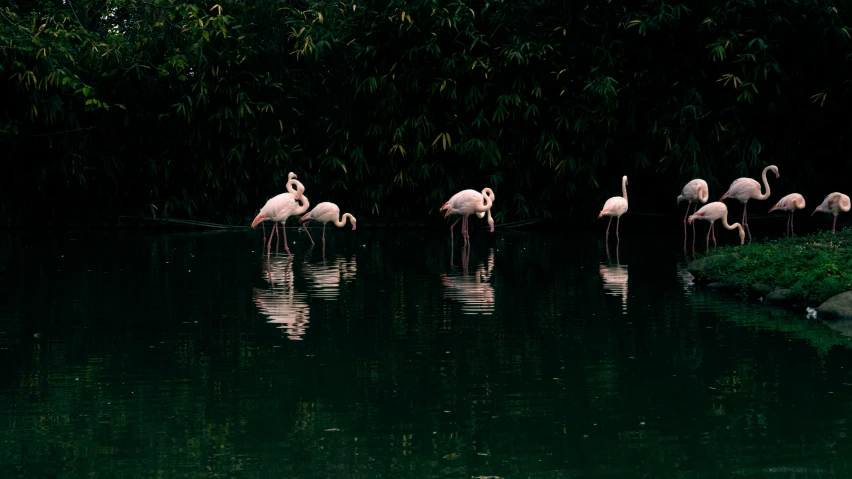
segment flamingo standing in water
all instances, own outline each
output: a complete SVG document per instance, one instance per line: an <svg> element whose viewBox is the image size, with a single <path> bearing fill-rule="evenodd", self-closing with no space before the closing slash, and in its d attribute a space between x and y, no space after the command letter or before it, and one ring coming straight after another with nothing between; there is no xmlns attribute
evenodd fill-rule
<svg viewBox="0 0 852 479"><path fill-rule="evenodd" d="M817 212L829 213L834 215L832 230L833 233L835 230L837 217L840 212L849 212L851 204L849 196L838 192L833 192L826 196L823 202L816 208L812 214L812 216Z"/></svg>
<svg viewBox="0 0 852 479"><path fill-rule="evenodd" d="M289 172L288 177L288 181L285 186L285 189L290 191L297 200L301 196L304 191L304 186L300 182L296 180L297 176L294 172ZM264 243L266 242L265 231L265 225L261 222L264 236Z"/></svg>
<svg viewBox="0 0 852 479"><path fill-rule="evenodd" d="M708 185L704 179L693 179L685 185L677 199L678 204L685 200L688 201L686 213L683 220L684 230L684 245L686 242L686 232L687 218L689 214L690 207L695 203L695 209L697 209L697 203L706 203L709 198L709 192ZM693 234L695 234L694 223L693 224Z"/></svg>
<svg viewBox="0 0 852 479"><path fill-rule="evenodd" d="M338 227L343 227L346 223L347 216L352 224L352 230L356 230L356 218L349 213L345 213L341 218L339 209L336 204L329 202L322 202L314 207L312 210L301 217L300 222L307 233L306 225L312 220L317 221L323 224L323 243L325 243L325 231L326 225L329 221ZM313 240L311 239L313 245Z"/></svg>
<svg viewBox="0 0 852 479"><path fill-rule="evenodd" d="M487 211L488 217L487 221L490 227L490 232L494 232L494 222L490 212L495 196L493 192L490 188L486 187L480 192L470 189L461 191L451 197L438 211L446 211L445 218L452 214L456 214L462 216L450 226L451 238L451 242L453 235L453 229L455 225L459 220L463 220L461 229L465 244L469 244L468 225L468 218L471 214L475 214L482 219Z"/></svg>
<svg viewBox="0 0 852 479"><path fill-rule="evenodd" d="M624 214L628 209L628 203L626 189L628 182L626 174L622 179L622 186L623 196L617 196L609 198L605 203L605 204L599 215L599 218L603 216L610 216L606 232L606 239L608 236L612 217L617 217L616 235L619 240L619 232L620 216Z"/></svg>
<svg viewBox="0 0 852 479"><path fill-rule="evenodd" d="M789 235L794 234L793 229L793 219L794 211L798 209L804 209L806 205L805 200L801 194L796 193L792 193L779 200L769 211L770 213L776 210L785 211L789 211L789 217L787 223L787 234Z"/></svg>
<svg viewBox="0 0 852 479"><path fill-rule="evenodd" d="M762 180L766 191L765 195L760 193L761 188L759 183L753 179L745 177L739 178L732 182L728 191L719 199L721 201L728 197L736 199L744 205L742 224L748 233L751 242L751 236L747 218L747 203L750 199L761 200L767 199L770 195L770 188L766 178L767 172L771 170L775 173L776 179L780 177L777 166L773 165L769 165L762 171Z"/></svg>
<svg viewBox="0 0 852 479"><path fill-rule="evenodd" d="M738 229L741 242L743 245L745 236L744 230L740 223L736 223L729 225L727 221L728 210L725 204L721 202L713 202L704 206L692 215L688 216L688 221L691 225L695 219L705 220L710 222L710 227L708 231L706 247L709 251L709 241L711 233L713 234L714 248L716 247L716 243L715 234L713 230L714 224L716 220L721 219L723 227L729 230Z"/></svg>
<svg viewBox="0 0 852 479"><path fill-rule="evenodd" d="M307 197L303 195L304 187L301 183L295 180L295 175L291 174L292 176L291 181L295 181L297 190L295 194L291 193L283 193L276 196L267 201L267 202L253 221L250 227L255 228L257 224L267 220L274 222L273 232L270 236L267 248L269 256L271 249L272 236L277 233L277 224L280 220L282 224L282 233L284 237L285 249L291 255L286 237L285 223L287 218L291 216L302 215L309 207L309 201ZM302 205L300 207L297 201Z"/></svg>

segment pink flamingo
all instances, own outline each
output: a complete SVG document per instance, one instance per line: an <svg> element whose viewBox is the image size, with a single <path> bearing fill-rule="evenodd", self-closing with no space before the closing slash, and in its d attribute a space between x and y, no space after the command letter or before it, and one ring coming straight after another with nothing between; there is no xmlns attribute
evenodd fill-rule
<svg viewBox="0 0 852 479"><path fill-rule="evenodd" d="M850 199L847 195L837 192L833 192L826 196L823 202L816 208L812 214L812 216L817 212L822 212L832 214L834 215L832 230L832 232L835 232L837 217L840 212L850 212Z"/></svg>
<svg viewBox="0 0 852 479"><path fill-rule="evenodd" d="M794 234L793 227L793 217L795 209L804 209L806 205L805 200L801 194L796 193L792 193L779 200L769 211L770 213L776 210L787 211L789 212L789 217L787 223L787 234L789 235Z"/></svg>
<svg viewBox="0 0 852 479"><path fill-rule="evenodd" d="M336 204L329 202L322 202L314 207L312 210L301 217L300 222L307 233L306 225L312 220L317 221L323 224L323 243L325 243L325 231L326 225L329 221L338 227L343 227L346 223L347 216L352 224L352 231L356 229L356 218L349 213L344 214L339 219L340 211ZM313 245L313 240L311 239Z"/></svg>
<svg viewBox="0 0 852 479"><path fill-rule="evenodd" d="M738 229L742 245L744 242L745 234L743 228L740 223L735 223L730 226L727 222L728 210L725 204L721 202L712 202L705 205L692 215L688 216L688 221L691 225L695 219L702 219L710 222L710 227L708 231L706 248L709 250L709 241L711 233L713 234L714 248L716 247L716 242L714 230L714 224L716 220L721 219L723 227L729 230Z"/></svg>
<svg viewBox="0 0 852 479"><path fill-rule="evenodd" d="M678 204L684 200L688 201L686 213L683 220L684 230L684 244L686 241L686 232L687 218L689 214L690 207L695 203L695 209L697 209L697 203L706 203L709 198L709 193L708 184L702 179L693 179L685 185L677 199ZM693 223L693 235L695 233Z"/></svg>
<svg viewBox="0 0 852 479"><path fill-rule="evenodd" d="M290 190L295 198L298 199L304 191L304 186L300 182L296 181L297 176L294 172L289 172L288 177L288 181L285 186L285 189ZM265 231L265 225L262 223L264 239L264 243L266 242Z"/></svg>
<svg viewBox="0 0 852 479"><path fill-rule="evenodd" d="M603 216L610 216L606 232L606 239L608 236L612 217L617 217L617 222L616 235L619 240L619 232L620 216L624 214L628 209L628 203L626 189L628 182L626 174L622 179L622 186L623 196L617 196L609 198L605 203L603 208L599 214L599 218Z"/></svg>
<svg viewBox="0 0 852 479"><path fill-rule="evenodd" d="M479 218L483 218L487 211L488 217L487 221L490 227L490 232L494 232L494 222L490 212L495 196L491 188L485 187L481 193L471 189L461 191L451 197L438 211L446 211L445 218L452 214L456 214L462 216L450 226L451 240L453 236L453 229L455 225L459 220L463 220L461 228L465 244L469 244L468 225L468 216L475 213Z"/></svg>
<svg viewBox="0 0 852 479"><path fill-rule="evenodd" d="M285 245L285 250L291 255L287 242L285 224L287 218L291 216L302 215L309 207L309 201L307 197L303 195L304 187L300 182L296 181L297 189L297 194L287 193L283 193L276 196L267 201L267 202L253 221L250 227L255 228L258 223L267 220L273 221L274 225L273 231L270 235L267 249L269 255L271 251L271 244L273 235L277 234L277 222L281 222ZM301 206L296 205L298 200Z"/></svg>
<svg viewBox="0 0 852 479"><path fill-rule="evenodd" d="M748 233L751 242L751 236L747 218L747 203L750 199L761 200L767 199L770 195L770 188L766 178L767 171L771 170L776 174L776 179L780 177L778 169L775 165L770 165L765 168L762 173L762 180L766 191L765 195L760 193L761 187L757 181L747 177L739 178L732 182L728 191L719 199L721 201L728 197L736 199L744 205L742 224Z"/></svg>

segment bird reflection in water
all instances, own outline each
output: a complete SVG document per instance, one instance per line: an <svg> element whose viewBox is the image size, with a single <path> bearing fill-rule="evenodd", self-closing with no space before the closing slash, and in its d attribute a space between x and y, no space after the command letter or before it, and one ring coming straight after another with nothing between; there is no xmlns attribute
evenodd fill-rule
<svg viewBox="0 0 852 479"><path fill-rule="evenodd" d="M604 283L603 286L606 294L616 296L621 296L622 300L622 308L623 314L627 314L628 282L628 273L627 266L620 265L619 254L619 243L617 242L615 247L616 259L616 264L612 266L609 248L607 243L606 249L607 259L610 264L608 265L601 264L599 271Z"/></svg>
<svg viewBox="0 0 852 479"><path fill-rule="evenodd" d="M694 286L693 276L688 270L688 263L684 262L679 262L677 268L677 272L684 290L687 294L691 294L694 290Z"/></svg>
<svg viewBox="0 0 852 479"><path fill-rule="evenodd" d="M338 258L330 260L326 260L325 253L325 246L323 245L322 263L311 264L306 260L302 268L312 296L323 298L329 300L336 300L339 294L341 282L347 280L354 280L357 272L356 259L353 255L352 259ZM305 258L310 258L312 252L313 246L305 253Z"/></svg>
<svg viewBox="0 0 852 479"><path fill-rule="evenodd" d="M309 307L306 301L306 296L295 291L294 286L291 256L274 257L267 261L267 269L262 276L270 283L270 289L253 288L253 300L262 314L271 319L267 323L278 324L280 329L284 329L290 340L302 340L309 323Z"/></svg>
<svg viewBox="0 0 852 479"><path fill-rule="evenodd" d="M469 269L470 248L462 248L462 275L455 275L441 274L442 283L445 288L443 297L461 302L463 314L478 314L491 315L494 310L495 293L490 281L494 265L495 249L490 247L488 257L484 263L479 264L472 276L468 273Z"/></svg>

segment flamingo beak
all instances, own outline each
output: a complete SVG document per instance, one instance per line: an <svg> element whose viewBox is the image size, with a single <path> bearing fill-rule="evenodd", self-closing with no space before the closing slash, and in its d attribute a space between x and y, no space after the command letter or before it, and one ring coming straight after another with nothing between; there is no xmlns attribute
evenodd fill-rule
<svg viewBox="0 0 852 479"><path fill-rule="evenodd" d="M353 231L356 230L356 225L354 224L353 223L352 228Z"/></svg>
<svg viewBox="0 0 852 479"><path fill-rule="evenodd" d="M251 225L251 228L255 228L257 224L258 224L265 219L264 215L262 214L258 214L253 221Z"/></svg>

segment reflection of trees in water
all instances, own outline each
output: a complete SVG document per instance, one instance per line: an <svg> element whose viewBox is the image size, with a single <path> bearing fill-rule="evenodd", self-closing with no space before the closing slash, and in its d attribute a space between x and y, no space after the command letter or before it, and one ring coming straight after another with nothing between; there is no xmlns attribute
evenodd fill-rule
<svg viewBox="0 0 852 479"><path fill-rule="evenodd" d="M472 275L468 273L469 259L469 252L467 248L463 248L462 257L463 274L459 275L449 275L445 273L441 273L441 282L444 287L444 297L461 303L463 312L467 314L483 314L488 315L494 312L495 294L494 289L490 282L494 264L495 250L491 248L486 260L479 264Z"/></svg>
<svg viewBox="0 0 852 479"><path fill-rule="evenodd" d="M442 296L447 287L435 279L446 269L446 251L426 241L424 255L412 256L409 247L419 236L401 234L400 247L367 247L355 283L339 290L338 300L314 305L328 309L315 340L280 347L280 338L256 317L252 281L258 281L255 255L230 253L225 261L210 260L204 251L239 251L240 242L224 242L195 252L199 259L168 272L144 273L130 283L84 274L57 286L46 311L34 306L31 293L13 306L23 336L1 379L0 477L102 475L148 478L157 474L194 477L402 477L477 477L696 477L722 471L744 477L805 477L801 469L786 466L797 460L809 477L842 477L850 448L846 421L852 409L843 381L848 374L837 367L850 341L821 324L702 291L685 295L673 262L645 266L632 262L630 325L611 297L601 294L600 258L582 243L522 234L494 248L502 267L480 276L506 295L491 315L475 322L448 311ZM38 285L38 260L30 258L23 268L10 269L7 278ZM31 339L28 321L76 328L66 337L42 328L42 339ZM188 247L175 240L151 270L182 256ZM277 278L271 291L285 297L292 291L292 278ZM145 249L146 243L128 238L129 248ZM99 270L97 264L76 271Z"/></svg>
<svg viewBox="0 0 852 479"><path fill-rule="evenodd" d="M294 275L292 271L292 262L289 256L277 256L267 261L267 267L263 273L264 278L270 283L270 288L266 289L254 288L254 301L261 313L270 318L268 323L279 324L279 328L284 329L290 340L301 340L307 329L309 320L309 307L305 300L307 296L294 290Z"/></svg>

